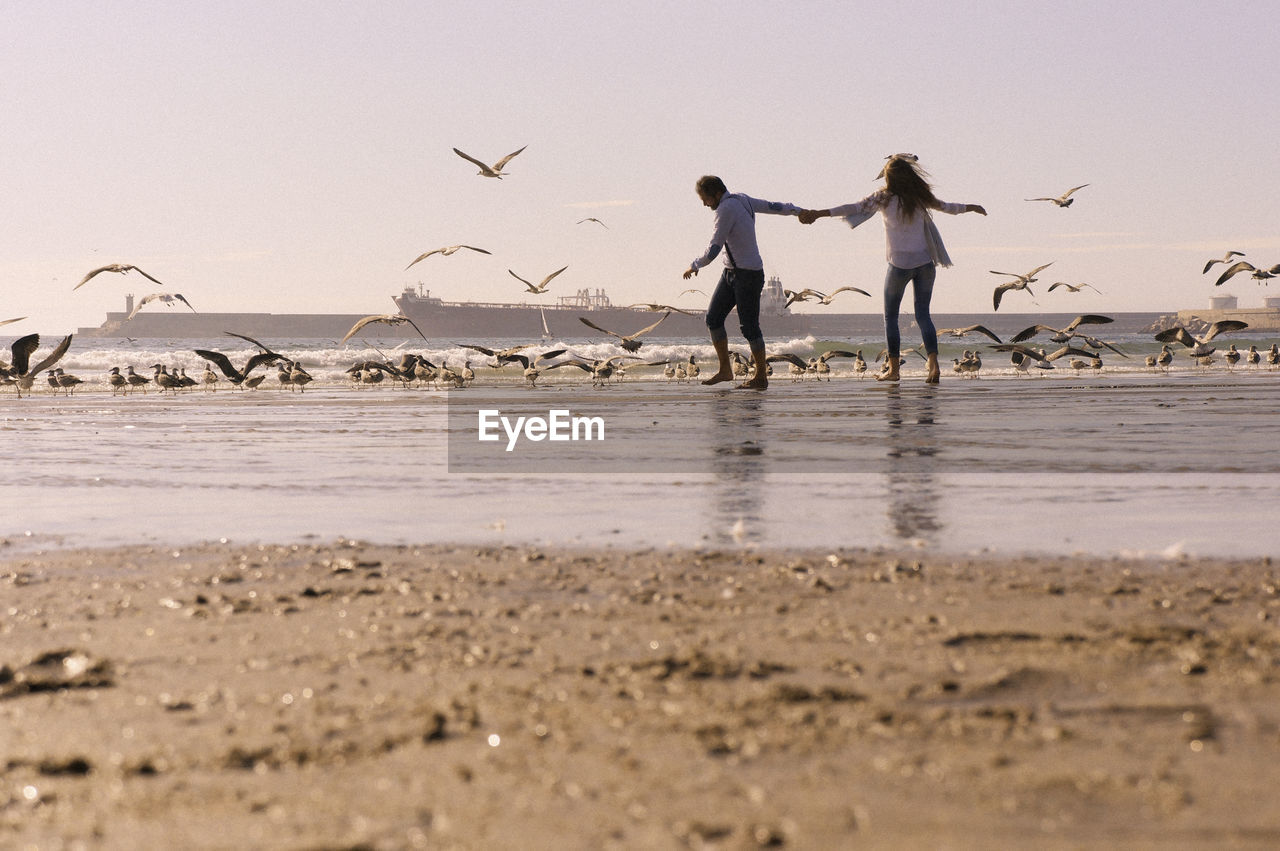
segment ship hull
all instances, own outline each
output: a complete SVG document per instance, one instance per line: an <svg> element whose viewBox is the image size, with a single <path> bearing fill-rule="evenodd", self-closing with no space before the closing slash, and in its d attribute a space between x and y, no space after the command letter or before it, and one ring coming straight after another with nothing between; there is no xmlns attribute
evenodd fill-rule
<svg viewBox="0 0 1280 851"><path fill-rule="evenodd" d="M580 321L586 319L598 326L623 335L632 334L658 321L664 313L623 307L592 308L555 306L542 307L528 304L478 305L438 302L401 296L394 299L401 313L409 317L427 337L532 338L582 338L600 334ZM761 324L767 335L804 335L817 332L818 328L847 328L851 322L865 318L858 314L817 316L791 314L779 316L761 316ZM681 338L702 338L708 335L703 313L689 314L671 312L650 334L654 337ZM726 327L732 335L739 327L735 311L726 319ZM872 317L878 326L879 317Z"/></svg>
<svg viewBox="0 0 1280 851"><path fill-rule="evenodd" d="M620 334L632 334L657 321L662 314L628 307L445 302L408 293L393 297L396 306L431 342L464 342L489 339L535 340L544 338L575 339L605 336L581 323L581 318ZM341 339L365 314L196 313L161 310L137 313L131 320L126 312L109 313L102 326L77 329L77 335L84 337L195 339L215 338L228 331L261 339ZM761 326L767 341L810 336L822 339L876 338L884 333L879 313L794 313L761 315ZM1005 338L1035 322L1062 328L1072 320L1075 314L934 314L935 323L939 328L960 327L981 323ZM652 339L706 339L708 334L702 314L672 313L648 337ZM1108 334L1145 332L1159 322L1171 319L1155 313L1117 313L1115 323L1107 327ZM397 325L377 324L365 327L361 337L405 340L419 337L417 331L407 323ZM1249 318L1251 327L1261 330L1280 327L1280 323L1254 312ZM731 313L725 324L732 340L739 335L736 313ZM915 323L908 313L899 320L904 334L911 334Z"/></svg>

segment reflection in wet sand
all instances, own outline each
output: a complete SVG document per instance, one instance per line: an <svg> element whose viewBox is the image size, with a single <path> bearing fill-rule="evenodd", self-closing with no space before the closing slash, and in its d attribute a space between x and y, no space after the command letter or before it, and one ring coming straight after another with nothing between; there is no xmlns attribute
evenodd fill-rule
<svg viewBox="0 0 1280 851"><path fill-rule="evenodd" d="M921 389L888 388L885 403L886 468L885 475L886 507L889 527L896 538L905 540L918 539L929 545L936 544L939 534L946 530L938 518L940 495L936 473L937 465L943 461L937 433L937 388L929 386Z"/></svg>
<svg viewBox="0 0 1280 851"><path fill-rule="evenodd" d="M762 397L733 394L725 397L723 403L712 406L710 437L710 468L713 474L709 539L718 544L761 543L764 539L764 479L767 465L765 432L763 428Z"/></svg>

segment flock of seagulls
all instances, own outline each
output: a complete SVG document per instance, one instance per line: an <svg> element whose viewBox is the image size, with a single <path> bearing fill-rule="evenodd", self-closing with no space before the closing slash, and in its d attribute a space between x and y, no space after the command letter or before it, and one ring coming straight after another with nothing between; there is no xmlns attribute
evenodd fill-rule
<svg viewBox="0 0 1280 851"><path fill-rule="evenodd" d="M535 387L540 376L551 370L567 368L587 373L596 387L625 377L629 368L660 367L664 378L680 382L698 377L700 369L695 359L645 361L636 355L645 344L641 338L657 329L674 312L695 316L701 312L658 303L630 304L630 308L663 313L657 321L629 334L609 329L581 316L582 324L614 339L625 354L593 360L560 348L534 353L530 343L501 350L470 344L463 346L493 359L486 366L499 371L509 364L519 365L526 385ZM204 387L213 391L223 379L236 388L258 388L268 377L267 367L274 366L280 386L300 390L314 379L302 366L247 336L226 332L252 343L258 350L237 366L227 354L209 349L193 350L207 364L199 380L186 375L186 368L152 364L152 376L139 375L132 366L111 368L106 380L113 394L127 394L153 385L163 392ZM961 338L977 334L991 339L995 351L1008 352L1013 369L1022 373L1055 369L1055 362L1066 358L1073 370L1102 369L1101 350L1130 357L1117 345L1082 332L1082 327L1112 323L1111 317L1083 313L1062 329L1036 323L1004 342L985 325L939 329L939 335ZM402 385L467 387L476 379L469 359L458 369L409 353L398 361L366 359L344 370L356 387L394 381ZM0 361L0 386L13 386L19 395L31 391L42 373L53 391L71 394L83 381L55 365L70 349L70 334L38 362L32 359L39 345L39 335L29 334L12 343L10 364ZM1163 344L1159 354L1146 357L1148 367L1167 370L1174 360L1171 345L1181 345L1199 366L1211 363L1217 335L1246 329L1244 321L1219 321L1198 332L1179 326L1154 335ZM851 358L855 375L862 377L868 369L861 350L833 349L807 359L787 352L767 355L770 373L774 363L786 363L791 378L830 378L832 359ZM1217 265L1225 266L1215 287L1245 271L1261 282L1280 275L1280 264L1262 268L1244 259L1243 252L1231 250L1203 265L1204 275ZM993 289L993 310L998 310L1006 293L1023 290L1035 298L1030 286L1051 263L1042 264L1024 274L991 270L991 274L1010 278ZM830 305L839 294L851 292L870 298L870 292L854 286L841 286L828 293L810 288L784 291L787 306L801 301ZM377 314L360 318L340 341L344 344L372 324L410 324L424 341L427 336L404 314ZM509 163L526 149L522 147L490 164L453 147L454 154L478 167L480 176L501 180ZM78 289L103 273L137 274L163 287L162 282L134 264L113 263L90 270L72 289ZM196 310L181 293L155 292L141 298L127 318L132 319L145 306L154 302ZM454 244L426 251L413 258L406 270L434 255L450 256L463 250L491 256L490 250L467 244ZM976 378L983 366L981 353L974 349L953 360L954 372ZM1256 367L1264 357L1254 344L1243 353L1233 343L1223 355L1230 369L1241 361ZM551 282L568 269L565 265L535 283L507 269L531 294L545 294ZM1070 207L1086 182L1059 195L1024 199L1032 202L1047 201L1059 208ZM1086 288L1101 294L1092 284L1055 281L1047 289L1079 293ZM1029 344L1042 333L1060 347L1051 353ZM735 374L746 375L749 364L737 351L731 353ZM1280 349L1273 343L1265 357L1270 368L1280 367ZM608 226L596 217L585 217L576 223ZM21 317L0 321L0 325L20 321ZM682 295L705 292L688 288ZM888 356L882 349L877 361Z"/></svg>

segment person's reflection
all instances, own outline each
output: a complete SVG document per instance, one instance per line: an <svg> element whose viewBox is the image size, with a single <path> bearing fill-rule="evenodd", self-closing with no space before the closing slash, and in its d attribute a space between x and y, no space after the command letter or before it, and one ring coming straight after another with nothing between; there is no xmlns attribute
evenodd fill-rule
<svg viewBox="0 0 1280 851"><path fill-rule="evenodd" d="M713 475L711 510L711 529L707 538L714 543L739 545L760 542L764 538L763 481L766 464L762 408L763 398L754 394L749 396L732 395L717 400L712 409L710 436L710 469Z"/></svg>
<svg viewBox="0 0 1280 851"><path fill-rule="evenodd" d="M907 391L894 385L886 395L886 483L889 529L899 539L920 539L932 544L931 537L943 528L937 517L939 494L936 478L937 466L941 462L936 423L937 403L937 389L931 386Z"/></svg>

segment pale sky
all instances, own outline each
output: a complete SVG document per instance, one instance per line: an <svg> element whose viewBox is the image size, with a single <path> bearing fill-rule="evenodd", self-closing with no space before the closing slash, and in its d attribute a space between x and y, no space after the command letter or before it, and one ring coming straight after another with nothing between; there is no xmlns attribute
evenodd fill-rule
<svg viewBox="0 0 1280 851"><path fill-rule="evenodd" d="M1246 307L1280 291L1240 276L1218 289L1201 268L1231 248L1261 267L1280 263L1280 112L1276 108L1278 14L1272 0L1206 6L1201 2L804 2L491 2L470 7L432 2L195 2L5 2L0 8L3 113L0 254L1 318L30 317L0 333L63 332L99 324L127 293L180 292L200 311L394 312L391 296L418 282L446 300L521 301L523 288L507 271L535 280L567 264L545 299L602 286L616 303L674 300L688 285L679 275L706 247L713 219L692 188L700 174L719 173L731 190L817 208L858 200L873 191L884 155L897 151L918 153L942 200L983 204L990 216L938 217L955 266L939 273L934 311L989 313L996 271L1023 272L1048 262L1035 297L1009 293L1000 312L1168 311L1207 306L1209 296L1230 292ZM877 313L885 265L883 226L761 217L758 230L767 272L792 289L858 285L875 293L827 308ZM491 162L525 145L502 180L482 178L451 147ZM136 276L101 275L72 293L85 272L108 263L133 263L165 283L164 289ZM487 248L492 257L464 251L404 267L425 250L459 243ZM1070 209L1024 199L1061 193L1086 182ZM1091 283L1104 294L1045 292L1057 280ZM709 291L720 261L694 282ZM677 304L700 309L705 300L685 295Z"/></svg>

